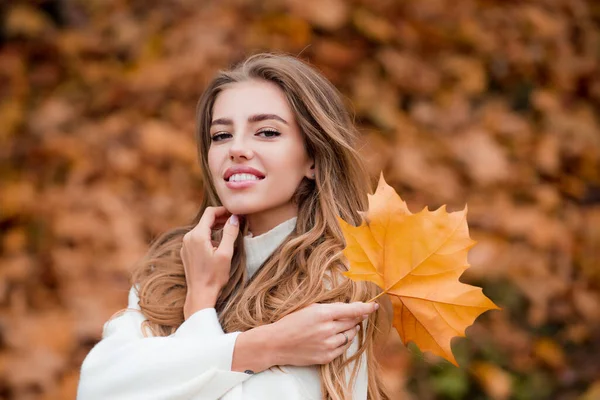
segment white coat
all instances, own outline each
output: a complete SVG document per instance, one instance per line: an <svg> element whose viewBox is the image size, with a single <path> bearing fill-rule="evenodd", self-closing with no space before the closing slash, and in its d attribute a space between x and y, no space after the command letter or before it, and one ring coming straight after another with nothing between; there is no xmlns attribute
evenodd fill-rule
<svg viewBox="0 0 600 400"><path fill-rule="evenodd" d="M94 346L82 364L77 396L77 400L215 400L280 400L321 399L320 381L317 366L303 367L285 366L280 369L274 368L252 375L231 370L232 358L236 339L240 332L224 333L214 308L200 310L187 319L172 335L165 337L154 337L142 332L142 324L145 319L139 308L136 290L132 287L129 293L128 309L105 324L101 341ZM244 238L249 272L254 273L258 267L294 228L296 218L292 218L260 236ZM357 378L353 388L353 399L364 400L367 396L367 379L366 360L363 354ZM356 339L348 350L348 357L357 350L358 340Z"/></svg>

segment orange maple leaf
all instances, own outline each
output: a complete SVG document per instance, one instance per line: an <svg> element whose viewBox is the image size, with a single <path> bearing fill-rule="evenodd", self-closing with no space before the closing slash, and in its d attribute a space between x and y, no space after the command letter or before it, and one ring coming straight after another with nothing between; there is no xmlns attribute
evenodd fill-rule
<svg viewBox="0 0 600 400"><path fill-rule="evenodd" d="M371 281L378 285L390 298L394 309L393 326L397 329L404 344L412 341L423 351L428 350L458 365L451 351L451 338L465 335L465 330L485 311L499 308L483 294L481 288L461 283L458 279L468 267L467 252L476 242L470 239L466 219L467 207L462 211L447 213L444 205L436 211L429 211L427 207L417 214L410 213L406 204L385 181L382 173L375 195L369 195L369 208L361 225L356 228L338 217L347 245L343 252L351 267L344 275L356 281Z"/></svg>

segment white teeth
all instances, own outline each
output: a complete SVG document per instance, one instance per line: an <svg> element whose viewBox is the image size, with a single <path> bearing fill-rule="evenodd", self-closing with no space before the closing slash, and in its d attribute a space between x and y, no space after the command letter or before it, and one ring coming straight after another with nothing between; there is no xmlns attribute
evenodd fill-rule
<svg viewBox="0 0 600 400"><path fill-rule="evenodd" d="M251 174L241 173L243 174L235 174L231 176L230 175L229 181L232 182L238 182L252 180L258 180L260 179L256 176Z"/></svg>

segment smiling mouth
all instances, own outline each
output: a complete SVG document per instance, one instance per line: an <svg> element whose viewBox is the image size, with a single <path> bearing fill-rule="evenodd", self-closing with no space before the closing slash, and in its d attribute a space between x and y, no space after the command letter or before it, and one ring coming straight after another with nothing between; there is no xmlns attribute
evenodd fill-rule
<svg viewBox="0 0 600 400"><path fill-rule="evenodd" d="M252 174L243 173L241 174L235 174L230 176L229 178L225 179L225 181L230 182L244 182L255 181L259 181L264 179L264 177L259 177Z"/></svg>

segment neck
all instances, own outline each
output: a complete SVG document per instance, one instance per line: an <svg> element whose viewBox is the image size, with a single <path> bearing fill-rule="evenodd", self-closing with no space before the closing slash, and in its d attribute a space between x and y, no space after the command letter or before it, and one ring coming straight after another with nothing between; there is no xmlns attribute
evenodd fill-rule
<svg viewBox="0 0 600 400"><path fill-rule="evenodd" d="M248 231L252 233L253 236L258 236L269 231L276 226L289 219L297 216L298 211L296 206L288 203L286 206L257 213L247 214L245 217L247 223Z"/></svg>

